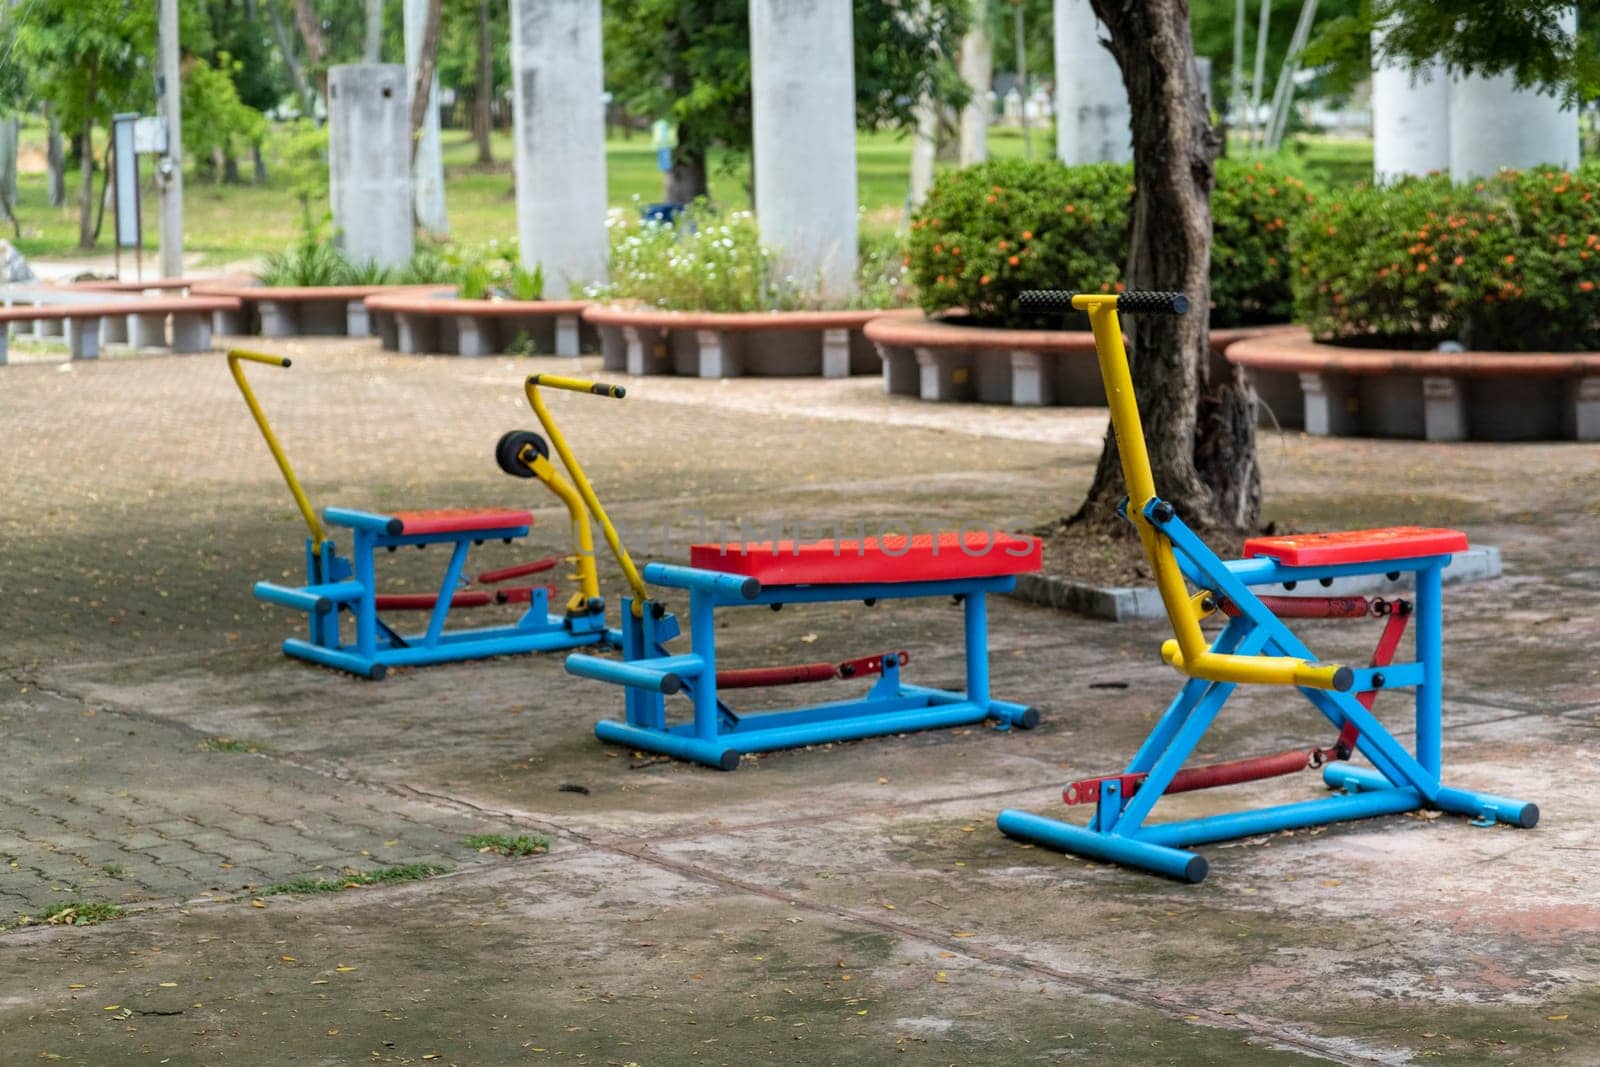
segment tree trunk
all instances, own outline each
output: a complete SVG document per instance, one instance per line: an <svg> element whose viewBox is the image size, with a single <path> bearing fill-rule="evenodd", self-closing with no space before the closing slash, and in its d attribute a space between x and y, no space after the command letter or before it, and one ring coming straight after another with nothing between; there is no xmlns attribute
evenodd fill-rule
<svg viewBox="0 0 1600 1067"><path fill-rule="evenodd" d="M478 144L478 163L483 164L493 163L491 139L492 127L491 105L493 97L493 44L491 32L491 18L488 0L478 0L477 8L478 37L477 42L478 56L478 83L474 102L475 132Z"/></svg>
<svg viewBox="0 0 1600 1067"><path fill-rule="evenodd" d="M269 2L265 5L276 41L307 118L315 118L315 94L306 76L303 66L295 52L277 4Z"/></svg>
<svg viewBox="0 0 1600 1067"><path fill-rule="evenodd" d="M1132 375L1158 491L1192 527L1237 531L1253 529L1260 514L1260 477L1255 448L1255 396L1239 371L1210 357L1207 319L1211 238L1210 198L1218 139L1210 124L1195 75L1187 0L1091 0L1094 10L1111 35L1110 49L1120 66L1131 109L1135 186L1127 286L1136 289L1178 290L1189 294L1194 310L1186 317L1145 316L1125 321L1134 354ZM1102 527L1123 527L1114 510L1125 494L1114 436L1108 432L1090 493L1074 519Z"/></svg>
<svg viewBox="0 0 1600 1067"><path fill-rule="evenodd" d="M48 120L47 151L47 163L48 201L51 207L61 207L66 203L64 146L59 121L51 115Z"/></svg>
<svg viewBox="0 0 1600 1067"><path fill-rule="evenodd" d="M437 56L441 9L441 0L428 0L422 37L419 46L417 69L411 96L410 123L412 167L415 166L417 153L421 142L421 132L429 106L435 106L431 93L435 73L437 69Z"/></svg>
<svg viewBox="0 0 1600 1067"><path fill-rule="evenodd" d="M679 144L673 151L673 166L665 175L664 197L667 202L678 203L689 203L700 197L709 197L706 147L690 137L688 127L680 125L678 132Z"/></svg>
<svg viewBox="0 0 1600 1067"><path fill-rule="evenodd" d="M327 96L326 43L321 31L321 21L310 0L291 0L295 22L305 46L309 62L315 73L318 89L325 101Z"/></svg>
<svg viewBox="0 0 1600 1067"><path fill-rule="evenodd" d="M80 220L79 249L92 249L95 243L93 178L94 166L92 147L93 119L86 119L80 135L80 156L81 178L79 198Z"/></svg>
<svg viewBox="0 0 1600 1067"><path fill-rule="evenodd" d="M253 184L262 185L268 181L268 173L260 142L251 145L251 150L253 170Z"/></svg>

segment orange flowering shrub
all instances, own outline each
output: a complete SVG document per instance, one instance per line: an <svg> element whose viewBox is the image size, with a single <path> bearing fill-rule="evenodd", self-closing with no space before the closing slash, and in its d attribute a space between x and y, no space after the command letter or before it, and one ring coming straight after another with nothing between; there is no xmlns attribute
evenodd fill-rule
<svg viewBox="0 0 1600 1067"><path fill-rule="evenodd" d="M1444 177L1410 179L1387 188L1364 187L1313 210L1293 234L1296 313L1320 339L1387 347L1430 348L1446 338L1458 340L1471 350L1600 350L1600 296L1594 284L1600 273L1600 171L1567 172L1547 166L1454 186Z"/></svg>

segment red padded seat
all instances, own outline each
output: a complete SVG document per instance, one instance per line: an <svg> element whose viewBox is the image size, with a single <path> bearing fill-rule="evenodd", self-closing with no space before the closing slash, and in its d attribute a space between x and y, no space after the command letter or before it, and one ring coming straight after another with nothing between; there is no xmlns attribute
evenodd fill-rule
<svg viewBox="0 0 1600 1067"><path fill-rule="evenodd" d="M523 510L491 509L442 509L392 512L391 517L401 524L399 535L427 535L499 530L516 527L527 527L533 525L533 517L530 512Z"/></svg>
<svg viewBox="0 0 1600 1067"><path fill-rule="evenodd" d="M985 532L947 533L840 540L830 539L800 543L794 541L697 544L691 547L691 565L697 568L754 577L765 586L913 582L1004 576L1039 571L1041 564L1041 542L1035 537Z"/></svg>
<svg viewBox="0 0 1600 1067"><path fill-rule="evenodd" d="M1366 530L1259 537L1247 540L1242 548L1244 557L1262 556L1272 558L1287 566L1316 566L1373 562L1451 554L1469 548L1465 533L1453 529L1399 526Z"/></svg>

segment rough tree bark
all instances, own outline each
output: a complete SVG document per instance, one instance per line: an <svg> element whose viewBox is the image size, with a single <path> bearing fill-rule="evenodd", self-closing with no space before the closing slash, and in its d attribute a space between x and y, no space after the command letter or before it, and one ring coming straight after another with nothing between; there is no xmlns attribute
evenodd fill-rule
<svg viewBox="0 0 1600 1067"><path fill-rule="evenodd" d="M483 164L493 163L491 140L492 128L491 104L493 96L493 43L491 31L491 15L488 0L477 0L477 55L478 63L477 88L474 102L475 114L475 133L478 145L478 163Z"/></svg>
<svg viewBox="0 0 1600 1067"><path fill-rule="evenodd" d="M665 176L665 201L675 203L689 203L700 197L709 197L706 146L698 141L693 130L681 123L678 129L678 147L673 150L672 168Z"/></svg>
<svg viewBox="0 0 1600 1067"><path fill-rule="evenodd" d="M80 136L80 157L81 171L79 201L80 228L79 249L93 249L95 242L93 178L94 167L93 152L93 136L94 122L92 118L86 118Z"/></svg>
<svg viewBox="0 0 1600 1067"><path fill-rule="evenodd" d="M292 6L295 23L305 46L308 60L315 73L319 93L325 101L327 97L327 71L326 66L327 46L321 30L321 20L310 0L293 0Z"/></svg>
<svg viewBox="0 0 1600 1067"><path fill-rule="evenodd" d="M65 180L65 154L63 140L59 122L53 115L48 115L48 105L46 111L48 117L47 156L48 201L51 207L61 207L66 203Z"/></svg>
<svg viewBox="0 0 1600 1067"><path fill-rule="evenodd" d="M434 104L431 94L434 76L437 68L437 50L440 26L442 0L429 0L426 11L423 33L419 48L418 65L411 95L410 123L412 167L415 167L417 153L420 147L422 127L427 115L428 108Z"/></svg>
<svg viewBox="0 0 1600 1067"><path fill-rule="evenodd" d="M273 3L266 3L266 8L274 36L306 116L311 118L315 113L315 94L306 77L303 67L295 51L277 5Z"/></svg>
<svg viewBox="0 0 1600 1067"><path fill-rule="evenodd" d="M1203 529L1252 530L1260 514L1260 477L1255 448L1255 396L1240 372L1210 357L1207 323L1211 237L1210 195L1220 140L1209 122L1195 75L1188 0L1090 0L1111 38L1109 46L1121 69L1130 104L1136 189L1126 282L1129 288L1184 291L1196 309L1184 317L1146 316L1125 321L1133 352L1132 373L1158 491L1189 524ZM1114 510L1125 494L1114 436L1108 430L1092 488L1072 522L1108 529L1125 529Z"/></svg>

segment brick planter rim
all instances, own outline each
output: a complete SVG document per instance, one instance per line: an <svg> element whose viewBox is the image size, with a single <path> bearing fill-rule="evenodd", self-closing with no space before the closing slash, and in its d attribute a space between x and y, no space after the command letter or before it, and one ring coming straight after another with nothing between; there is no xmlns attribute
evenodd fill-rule
<svg viewBox="0 0 1600 1067"><path fill-rule="evenodd" d="M904 311L886 310L717 312L667 310L622 304L590 304L583 312L584 319L590 324L665 330L714 330L728 332L750 332L768 330L858 329L880 318L901 315Z"/></svg>
<svg viewBox="0 0 1600 1067"><path fill-rule="evenodd" d="M558 301L531 301L463 298L428 294L413 290L406 292L385 292L366 297L364 302L370 310L403 314L438 315L463 315L493 317L532 317L577 314L589 306L589 302L580 300ZM432 294L438 294L439 288L431 286Z"/></svg>
<svg viewBox="0 0 1600 1067"><path fill-rule="evenodd" d="M1014 351L1094 351L1093 337L1088 329L1074 330L1015 329L965 325L916 312L909 315L879 318L869 322L864 331L867 338L879 344L901 347L939 349L960 348L1004 349ZM1219 350L1242 339L1284 330L1282 325L1212 329L1209 334L1211 346Z"/></svg>
<svg viewBox="0 0 1600 1067"><path fill-rule="evenodd" d="M1484 351L1448 352L1351 348L1314 341L1304 327L1241 339L1227 346L1225 354L1229 362L1259 370L1293 373L1329 373L1366 376L1399 375L1438 377L1555 377L1600 375L1600 352L1576 352L1572 353Z"/></svg>

